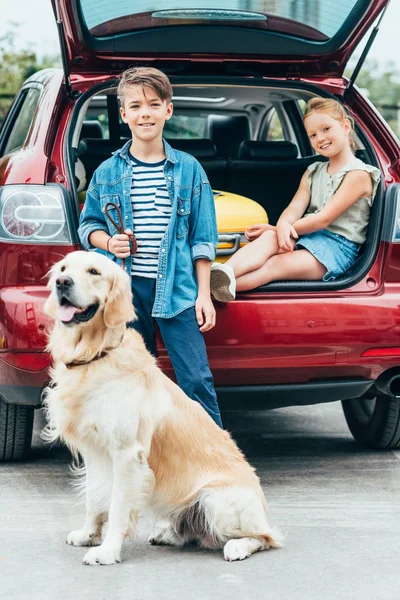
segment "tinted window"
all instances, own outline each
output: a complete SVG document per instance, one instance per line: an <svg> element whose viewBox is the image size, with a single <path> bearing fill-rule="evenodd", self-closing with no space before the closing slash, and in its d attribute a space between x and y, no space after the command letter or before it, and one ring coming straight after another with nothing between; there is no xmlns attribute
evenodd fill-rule
<svg viewBox="0 0 400 600"><path fill-rule="evenodd" d="M169 121L166 121L163 134L167 138L183 138L187 139L198 138L203 138L207 117L203 116L174 115Z"/></svg>
<svg viewBox="0 0 400 600"><path fill-rule="evenodd" d="M336 34L359 1L355 0L288 0L195 0L157 0L120 0L113 2L106 0L80 0L83 16L87 27L95 35L108 35L105 27L103 32L101 25L113 21L112 34L126 29L128 20L123 18L129 15L134 18L129 20L129 30L135 29L173 25L206 24L212 22L233 23L237 26L267 29L269 16L275 16L299 23L304 27L301 31L302 37L313 39L317 32L329 38Z"/></svg>
<svg viewBox="0 0 400 600"><path fill-rule="evenodd" d="M17 113L16 118L9 132L8 139L4 150L4 154L7 154L22 147L26 140L35 114L39 99L40 94L39 90L31 88L27 91L22 93L22 100L19 105L19 109Z"/></svg>
<svg viewBox="0 0 400 600"><path fill-rule="evenodd" d="M305 111L306 111L307 103L305 100L301 99L299 99L298 102L298 104L303 115L304 115Z"/></svg>
<svg viewBox="0 0 400 600"><path fill-rule="evenodd" d="M97 137L105 139L109 139L109 121L107 107L101 113L98 108L94 110L90 108L85 116L85 124L91 122L101 130L101 134L93 135L90 131L85 133L85 126L82 130L81 137Z"/></svg>
<svg viewBox="0 0 400 600"><path fill-rule="evenodd" d="M276 141L285 140L283 129L278 113L275 109L272 109L272 115L269 120L269 123L267 133L267 141Z"/></svg>

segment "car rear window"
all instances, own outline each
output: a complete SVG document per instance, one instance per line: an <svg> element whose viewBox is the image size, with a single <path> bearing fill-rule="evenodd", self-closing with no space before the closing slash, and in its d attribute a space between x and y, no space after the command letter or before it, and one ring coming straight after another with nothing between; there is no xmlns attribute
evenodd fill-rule
<svg viewBox="0 0 400 600"><path fill-rule="evenodd" d="M195 0L179 0L157 0L116 0L112 3L108 0L80 0L82 15L87 27L93 35L99 36L131 30L172 25L197 25L214 23L265 29L273 28L278 31L281 18L281 29L298 36L318 40L331 38L338 32L354 8L362 0L287 0ZM291 30L290 23L299 25Z"/></svg>
<svg viewBox="0 0 400 600"><path fill-rule="evenodd" d="M164 129L164 135L166 138L195 139L204 137L204 133L207 120L207 116L199 116L174 114L172 118L168 121L166 121Z"/></svg>
<svg viewBox="0 0 400 600"><path fill-rule="evenodd" d="M40 96L39 89L33 88L22 91L19 98L16 100L19 104L16 113L16 117L9 134L4 150L4 154L6 155L22 147L26 140L35 115Z"/></svg>

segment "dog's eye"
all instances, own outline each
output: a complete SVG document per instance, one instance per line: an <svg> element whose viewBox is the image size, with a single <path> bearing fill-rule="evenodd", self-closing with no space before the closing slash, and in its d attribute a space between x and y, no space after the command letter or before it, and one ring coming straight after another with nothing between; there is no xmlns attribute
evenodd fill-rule
<svg viewBox="0 0 400 600"><path fill-rule="evenodd" d="M101 275L100 272L99 273L96 269L92 268L91 270L90 268L88 272L93 275Z"/></svg>
<svg viewBox="0 0 400 600"><path fill-rule="evenodd" d="M65 270L65 266L62 266L60 270L62 272L66 271Z"/></svg>

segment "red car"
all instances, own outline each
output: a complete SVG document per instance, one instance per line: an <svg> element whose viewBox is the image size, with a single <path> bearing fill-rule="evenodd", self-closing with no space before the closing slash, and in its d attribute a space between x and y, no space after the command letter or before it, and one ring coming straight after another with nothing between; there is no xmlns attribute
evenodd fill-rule
<svg viewBox="0 0 400 600"><path fill-rule="evenodd" d="M382 170L382 180L374 203L366 242L355 265L335 282L280 281L239 295L235 302L217 306L217 326L205 336L221 407L260 409L342 400L346 419L356 440L376 449L400 446L400 143L367 98L342 73L359 40L383 13L388 0L351 0L337 4L333 12L331 0L280 2L225 0L198 3L165 1L162 10L135 13L131 0L99 4L96 0L52 0L61 42L63 70L48 69L29 77L16 97L3 126L0 143L0 456L3 461L24 458L30 449L34 408L41 406L41 394L48 381L49 356L45 352L47 320L41 309L47 296L46 275L52 264L79 247L77 226L86 186L95 168L126 140L129 134L120 120L116 90L117 76L130 65L153 65L165 71L173 82L175 114L164 131L172 146L194 154L205 168L214 189L246 196L261 204L273 224L292 197L307 166L316 159L303 126L302 113L307 100L316 95L339 98L355 118L359 157ZM160 365L171 375L170 364L160 340ZM237 249L243 227L227 237ZM264 14L266 5L275 12Z"/></svg>

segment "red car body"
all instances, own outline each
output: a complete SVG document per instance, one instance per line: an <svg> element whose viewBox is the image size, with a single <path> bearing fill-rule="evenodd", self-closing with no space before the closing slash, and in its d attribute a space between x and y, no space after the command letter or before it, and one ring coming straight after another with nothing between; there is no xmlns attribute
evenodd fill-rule
<svg viewBox="0 0 400 600"><path fill-rule="evenodd" d="M359 405L347 405L347 418L357 440L378 447L392 447L398 444L400 436L398 423L388 439L387 420L399 411L400 383L400 249L396 235L396 223L400 192L400 144L371 103L354 87L346 93L349 81L341 75L353 48L387 3L382 0L369 3L365 20L356 25L353 36L325 57L292 57L232 56L214 53L202 56L184 50L163 55L114 54L84 47L74 11L77 3L53 0L65 37L72 93L67 94L62 70L46 70L31 77L20 92L37 85L40 89L40 99L27 136L21 147L0 157L0 190L24 189L28 186L57 186L67 200L73 192L66 149L77 98L95 86L113 79L129 63L146 64L150 60L167 71L172 61L185 66L187 78L194 77L199 71L199 64L217 73L216 65L233 63L249 70L256 66L265 81L277 84L294 81L343 99L371 144L382 173L381 194L385 194L385 208L379 223L378 239L368 270L350 287L290 286L286 289L272 286L239 295L235 302L218 306L216 327L206 335L209 360L222 406L264 408L359 398ZM70 210L68 216L71 235L68 243L4 240L0 235L0 394L7 411L13 406L28 408L40 406L42 389L47 385L50 358L46 351L46 332L51 324L42 311L47 294L46 276L51 266L68 253L80 248L76 233L78 218L76 211ZM160 339L160 366L171 376L171 366ZM30 446L26 441L23 452L16 449L5 451L3 458L21 458ZM5 136L18 102L17 97L1 134ZM278 18L276 28L288 32L294 23L280 23ZM367 403L365 418L354 416Z"/></svg>

